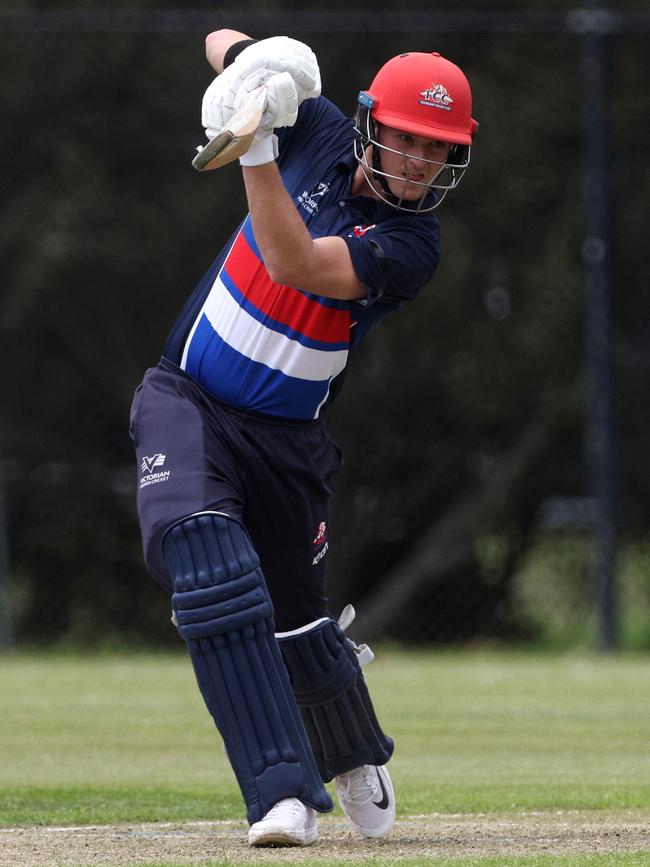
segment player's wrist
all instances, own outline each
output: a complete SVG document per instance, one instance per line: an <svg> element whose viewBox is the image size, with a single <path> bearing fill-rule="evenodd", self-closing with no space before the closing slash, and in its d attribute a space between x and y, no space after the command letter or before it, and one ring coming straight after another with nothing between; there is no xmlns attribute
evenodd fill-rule
<svg viewBox="0 0 650 867"><path fill-rule="evenodd" d="M257 166L274 162L278 155L278 140L276 135L272 134L263 137L262 139L256 139L248 151L239 158L240 165L248 167Z"/></svg>

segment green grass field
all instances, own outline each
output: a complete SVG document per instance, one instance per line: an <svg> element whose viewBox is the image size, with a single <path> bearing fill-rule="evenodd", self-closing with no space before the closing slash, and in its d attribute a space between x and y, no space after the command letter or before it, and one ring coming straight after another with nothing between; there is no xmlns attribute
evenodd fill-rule
<svg viewBox="0 0 650 867"><path fill-rule="evenodd" d="M523 815L592 810L595 817L646 816L650 828L650 661L647 657L547 656L496 652L408 652L384 648L366 673L383 726L398 744L390 767L398 794L398 817L464 814ZM0 823L3 827L240 819L244 812L232 773L195 685L189 662L183 655L84 656L20 655L3 657L0 676L3 711L0 717ZM650 864L650 846L637 853L550 856L533 851L526 857L471 860L403 860L401 864L487 865L623 865ZM382 865L396 862L371 857L362 863ZM314 859L320 865L339 863ZM234 862L202 861L207 865Z"/></svg>

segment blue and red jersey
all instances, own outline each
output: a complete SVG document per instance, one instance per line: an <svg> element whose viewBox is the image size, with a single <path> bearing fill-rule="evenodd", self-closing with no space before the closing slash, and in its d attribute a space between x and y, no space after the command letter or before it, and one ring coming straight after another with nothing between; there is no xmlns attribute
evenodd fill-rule
<svg viewBox="0 0 650 867"><path fill-rule="evenodd" d="M164 355L187 372L212 394L229 404L256 412L293 419L316 419L341 389L350 349L377 322L412 298L431 277L439 259L439 225L433 214L410 214L368 197L349 195L357 163L353 154L354 124L324 97L303 103L295 127L280 130L278 163L284 183L313 238L338 235L346 241L357 276L366 287L367 297L359 301L336 300L273 282L264 266L248 215L207 272L185 306L168 339Z"/></svg>

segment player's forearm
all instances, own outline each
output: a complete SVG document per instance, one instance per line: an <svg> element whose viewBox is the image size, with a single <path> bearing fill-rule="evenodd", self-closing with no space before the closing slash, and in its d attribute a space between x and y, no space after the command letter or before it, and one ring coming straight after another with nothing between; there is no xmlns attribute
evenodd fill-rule
<svg viewBox="0 0 650 867"><path fill-rule="evenodd" d="M274 281L293 286L299 278L304 277L309 265L314 243L285 188L276 164L272 163L242 169L250 213L256 240L269 274Z"/></svg>
<svg viewBox="0 0 650 867"><path fill-rule="evenodd" d="M312 292L327 297L341 299L365 298L365 288L356 277L345 242L341 238L333 237L314 240L309 233L284 185L276 164L273 162L243 169L246 190L255 239L271 279L275 282Z"/></svg>
<svg viewBox="0 0 650 867"><path fill-rule="evenodd" d="M252 38L243 33L228 29L223 29L210 33L206 38L205 48L206 50L206 58L215 71L219 74L223 72L224 66L224 58L226 53L230 47L238 42Z"/></svg>

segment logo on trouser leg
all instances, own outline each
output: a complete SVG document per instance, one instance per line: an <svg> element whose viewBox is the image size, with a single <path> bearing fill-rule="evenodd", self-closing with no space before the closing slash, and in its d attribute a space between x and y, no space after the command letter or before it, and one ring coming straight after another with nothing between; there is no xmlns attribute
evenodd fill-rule
<svg viewBox="0 0 650 867"><path fill-rule="evenodd" d="M154 472L156 468L164 466L166 459L166 454L158 453L151 456L143 456L140 467L142 474L139 486L142 489L150 485L166 481L170 478L171 474L170 470L162 470Z"/></svg>
<svg viewBox="0 0 650 867"><path fill-rule="evenodd" d="M327 525L325 521L321 521L318 526L315 538L313 540L313 546L316 548L321 547L321 550L317 552L313 558L312 563L313 566L317 565L320 560L325 556L328 550L327 531Z"/></svg>

